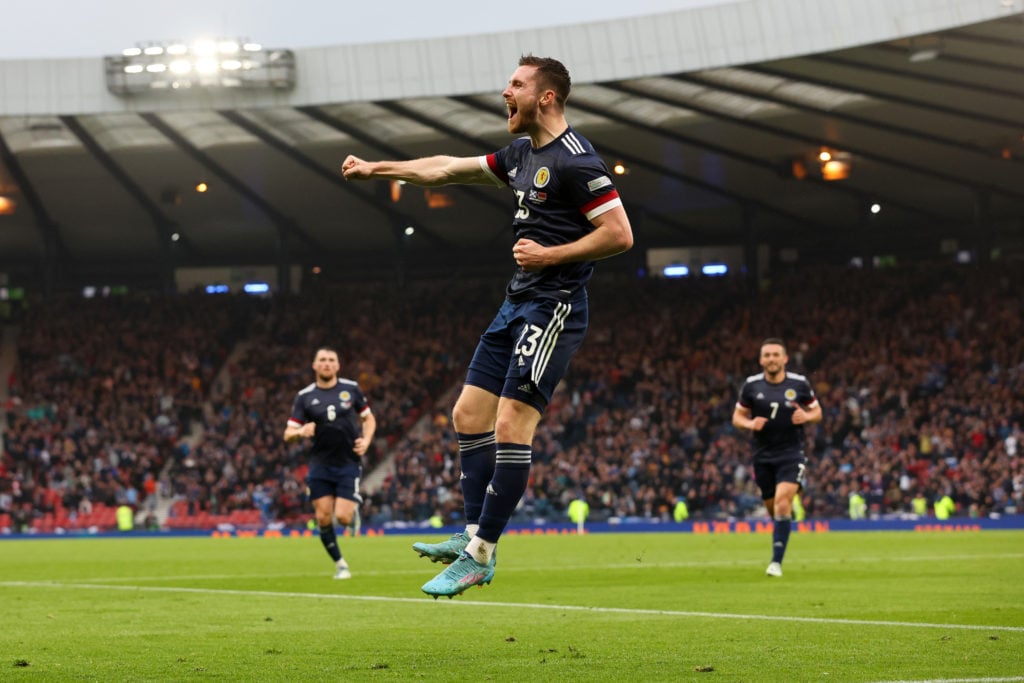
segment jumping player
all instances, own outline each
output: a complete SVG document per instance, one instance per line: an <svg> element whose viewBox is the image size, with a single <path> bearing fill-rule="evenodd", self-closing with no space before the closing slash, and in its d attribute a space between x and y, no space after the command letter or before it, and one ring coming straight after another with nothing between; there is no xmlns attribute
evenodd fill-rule
<svg viewBox="0 0 1024 683"><path fill-rule="evenodd" d="M366 161L349 155L341 168L346 179L389 178L424 186L436 186L454 183L487 184L511 187L515 197L512 255L517 267L496 317L481 337L452 414L459 444L462 483L467 529L440 544L416 543L413 549L435 561L451 562L450 566L422 587L429 596L455 596L471 586L490 582L494 574L496 544L526 488L530 469L534 432L556 386L582 342L588 323L587 284L596 261L628 250L634 241L630 224L610 173L590 143L567 123L564 112L571 85L569 73L559 60L523 55L502 94L506 106L508 132L522 136L500 151L480 157L436 156L406 161Z"/></svg>

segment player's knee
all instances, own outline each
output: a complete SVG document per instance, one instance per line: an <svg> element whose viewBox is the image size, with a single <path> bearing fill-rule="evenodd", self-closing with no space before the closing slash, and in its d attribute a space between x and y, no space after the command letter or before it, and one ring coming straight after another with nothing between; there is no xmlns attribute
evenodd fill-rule
<svg viewBox="0 0 1024 683"><path fill-rule="evenodd" d="M476 434L490 431L494 426L494 417L489 410L469 400L460 399L456 403L452 412L453 425L458 433Z"/></svg>
<svg viewBox="0 0 1024 683"><path fill-rule="evenodd" d="M534 434L538 420L539 414L531 407L523 405L517 405L499 411L495 426L496 439L500 442L504 442L524 444L532 444Z"/></svg>

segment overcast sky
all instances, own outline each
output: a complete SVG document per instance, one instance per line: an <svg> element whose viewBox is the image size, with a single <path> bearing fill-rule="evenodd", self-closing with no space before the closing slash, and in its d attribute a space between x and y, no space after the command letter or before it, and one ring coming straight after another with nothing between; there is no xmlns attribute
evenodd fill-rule
<svg viewBox="0 0 1024 683"><path fill-rule="evenodd" d="M489 3L478 0L359 0L158 0L149 2L136 0L0 0L4 6L0 19L0 59L64 57L93 57L118 53L124 48L147 42L191 41L202 37L247 38L269 47L296 48L379 42L517 30L612 19L722 3L730 0L517 0L511 3Z"/></svg>

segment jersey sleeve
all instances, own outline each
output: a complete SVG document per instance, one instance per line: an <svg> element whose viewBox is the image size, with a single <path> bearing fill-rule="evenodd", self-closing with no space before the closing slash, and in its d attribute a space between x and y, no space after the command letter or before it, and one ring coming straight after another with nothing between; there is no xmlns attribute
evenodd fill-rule
<svg viewBox="0 0 1024 683"><path fill-rule="evenodd" d="M571 179L567 188L580 210L588 220L592 221L602 214L618 206L622 206L622 202L607 166L595 153L571 157L571 172L565 175Z"/></svg>
<svg viewBox="0 0 1024 683"><path fill-rule="evenodd" d="M357 387L355 394L355 399L354 406L358 415L362 418L365 418L372 413L368 399L362 391L360 387Z"/></svg>
<svg viewBox="0 0 1024 683"><path fill-rule="evenodd" d="M493 153L478 157L481 168L497 187L505 187L510 185L509 170L516 167L519 156L516 149L516 144L522 144L517 141Z"/></svg>
<svg viewBox="0 0 1024 683"><path fill-rule="evenodd" d="M304 403L301 395L296 395L292 407L290 416L288 420L288 425L298 427L302 426L306 420Z"/></svg>
<svg viewBox="0 0 1024 683"><path fill-rule="evenodd" d="M736 407L750 410L753 405L753 399L750 390L750 382L748 381L741 386L737 399Z"/></svg>
<svg viewBox="0 0 1024 683"><path fill-rule="evenodd" d="M805 379L802 383L800 394L798 400L802 407L806 409L813 408L817 405L818 401L815 393L809 381Z"/></svg>

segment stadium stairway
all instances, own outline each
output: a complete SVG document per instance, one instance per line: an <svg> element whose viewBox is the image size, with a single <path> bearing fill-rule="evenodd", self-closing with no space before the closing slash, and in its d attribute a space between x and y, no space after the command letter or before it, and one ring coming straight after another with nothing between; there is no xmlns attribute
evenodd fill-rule
<svg viewBox="0 0 1024 683"><path fill-rule="evenodd" d="M9 379L14 371L17 363L17 341L20 327L8 324L0 328L0 380L0 404L6 404L10 396L10 384ZM6 409L0 412L0 436L1 438L6 429ZM3 454L3 439L0 438L0 454Z"/></svg>
<svg viewBox="0 0 1024 683"><path fill-rule="evenodd" d="M211 399L229 394L232 382L230 369L251 345L251 341L242 341L237 344L226 357L222 366L212 382L209 395L203 405L203 413L207 416L211 415L214 409ZM171 496L158 494L156 508L148 508L141 506L136 516L136 526L142 525L149 512L153 513L161 527L167 528L169 518L176 503L182 502ZM193 421L190 433L181 439L192 451L205 438L205 430L202 421ZM172 459L168 459L158 479L163 480L167 478L174 463Z"/></svg>
<svg viewBox="0 0 1024 683"><path fill-rule="evenodd" d="M434 411L426 411L395 444L400 444L410 438L414 438L422 434L429 429L431 422L439 410L449 414L456 397L462 386L461 382L457 382L444 392L434 404ZM380 489L388 477L394 470L394 449L392 449L370 473L364 475L362 482L363 489L369 494L373 494ZM378 439L375 447L379 449L387 449L386 441Z"/></svg>

